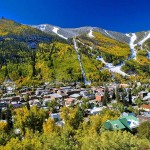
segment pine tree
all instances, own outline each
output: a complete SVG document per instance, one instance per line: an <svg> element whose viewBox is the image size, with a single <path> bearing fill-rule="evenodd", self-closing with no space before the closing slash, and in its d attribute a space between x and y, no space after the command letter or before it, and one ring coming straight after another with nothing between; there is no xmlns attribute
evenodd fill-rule
<svg viewBox="0 0 150 150"><path fill-rule="evenodd" d="M113 89L112 99L115 100L116 98L115 89Z"/></svg>
<svg viewBox="0 0 150 150"><path fill-rule="evenodd" d="M10 108L10 106L7 106L6 117L6 118L8 125L8 130L11 130L13 128L12 115Z"/></svg>
<svg viewBox="0 0 150 150"><path fill-rule="evenodd" d="M109 101L109 94L108 87L105 87L105 91L104 96L102 103L103 106L107 106L107 104Z"/></svg>
<svg viewBox="0 0 150 150"><path fill-rule="evenodd" d="M119 88L117 86L116 91L116 101L119 102L120 101Z"/></svg>
<svg viewBox="0 0 150 150"><path fill-rule="evenodd" d="M26 106L28 110L30 110L29 99L29 95L27 93L24 98L26 102Z"/></svg>
<svg viewBox="0 0 150 150"><path fill-rule="evenodd" d="M126 105L126 98L127 94L125 90L123 88L121 95L121 97L123 105Z"/></svg>
<svg viewBox="0 0 150 150"><path fill-rule="evenodd" d="M2 109L0 107L0 121L2 118Z"/></svg>
<svg viewBox="0 0 150 150"><path fill-rule="evenodd" d="M132 105L132 99L131 88L130 90L129 88L128 93L129 104Z"/></svg>

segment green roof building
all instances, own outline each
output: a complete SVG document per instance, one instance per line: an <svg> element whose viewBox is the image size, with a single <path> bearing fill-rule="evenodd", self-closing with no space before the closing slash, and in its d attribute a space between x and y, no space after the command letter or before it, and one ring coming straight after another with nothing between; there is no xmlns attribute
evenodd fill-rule
<svg viewBox="0 0 150 150"><path fill-rule="evenodd" d="M121 120L110 120L112 121L109 120L104 123L104 127L109 130L121 130L127 128L119 121Z"/></svg>
<svg viewBox="0 0 150 150"><path fill-rule="evenodd" d="M114 131L115 130L121 130L125 129L128 130L133 131L133 129L137 128L139 125L139 121L136 117L132 116L125 116L117 120L109 120L104 123L104 126L106 129Z"/></svg>
<svg viewBox="0 0 150 150"><path fill-rule="evenodd" d="M123 117L119 119L122 124L128 129L131 130L138 127L139 125L139 121L136 117L132 116L126 116L124 117Z"/></svg>

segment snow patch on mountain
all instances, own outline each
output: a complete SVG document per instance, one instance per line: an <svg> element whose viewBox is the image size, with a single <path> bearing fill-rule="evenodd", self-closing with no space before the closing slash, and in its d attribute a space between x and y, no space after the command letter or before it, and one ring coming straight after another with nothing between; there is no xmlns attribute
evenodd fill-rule
<svg viewBox="0 0 150 150"><path fill-rule="evenodd" d="M45 31L47 25L45 24L43 24L39 26L39 28L41 31Z"/></svg>
<svg viewBox="0 0 150 150"><path fill-rule="evenodd" d="M137 46L137 44L134 44L137 38L136 34L135 33L131 33L133 34L130 36L130 41L129 45L131 50L131 54L130 58L132 58L136 60L136 56L137 50L136 52L135 46Z"/></svg>
<svg viewBox="0 0 150 150"><path fill-rule="evenodd" d="M104 64L105 64L106 68L110 69L113 65L111 64L113 63L108 63L103 59L104 58L100 56L100 57L95 58L100 61Z"/></svg>
<svg viewBox="0 0 150 150"><path fill-rule="evenodd" d="M128 37L130 37L130 34L126 33L125 35Z"/></svg>
<svg viewBox="0 0 150 150"><path fill-rule="evenodd" d="M89 47L92 51L93 47L89 46L90 45L85 44L79 40L76 41L84 46Z"/></svg>
<svg viewBox="0 0 150 150"><path fill-rule="evenodd" d="M57 33L59 29L60 28L54 27L52 31L57 34L59 33Z"/></svg>
<svg viewBox="0 0 150 150"><path fill-rule="evenodd" d="M149 60L150 58L150 51L147 51L147 56Z"/></svg>
<svg viewBox="0 0 150 150"><path fill-rule="evenodd" d="M67 40L69 38L62 36L64 35L62 35L58 33L59 29L58 27L54 27L52 31L60 37Z"/></svg>
<svg viewBox="0 0 150 150"><path fill-rule="evenodd" d="M121 65L119 65L115 66L110 69L111 72L115 72L122 75L123 76L129 76L129 75L122 71L121 68L123 65L122 63Z"/></svg>
<svg viewBox="0 0 150 150"><path fill-rule="evenodd" d="M123 76L129 76L129 75L122 71L121 68L124 64L125 63L123 63L119 65L115 66L111 63L104 62L106 61L102 58L104 57L97 57L96 59L100 61L105 64L106 68L109 69L110 72L114 72L122 75Z"/></svg>
<svg viewBox="0 0 150 150"><path fill-rule="evenodd" d="M112 38L114 38L111 34L106 31L108 30L104 30L105 33Z"/></svg>
<svg viewBox="0 0 150 150"><path fill-rule="evenodd" d="M85 44L79 40L76 41L78 42L84 46L85 46Z"/></svg>
<svg viewBox="0 0 150 150"><path fill-rule="evenodd" d="M89 37L94 38L94 37L93 33L92 28L88 34Z"/></svg>
<svg viewBox="0 0 150 150"><path fill-rule="evenodd" d="M150 38L150 34L149 32L147 36L146 36L138 43L141 47L142 50L142 46L144 42Z"/></svg>

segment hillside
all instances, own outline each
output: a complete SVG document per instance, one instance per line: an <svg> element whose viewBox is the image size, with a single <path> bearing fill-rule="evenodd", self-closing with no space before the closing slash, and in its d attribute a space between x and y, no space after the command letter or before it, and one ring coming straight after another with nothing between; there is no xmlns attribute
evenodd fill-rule
<svg viewBox="0 0 150 150"><path fill-rule="evenodd" d="M65 82L82 81L86 84L97 82L102 82L117 81L121 82L130 80L133 76L137 76L137 79L149 79L150 69L149 71L150 64L149 47L150 45L149 32L133 33L126 34L110 31L95 27L85 27L73 29L65 29L49 25L31 26L23 25L14 21L2 18L0 22L0 82L3 82L8 77L19 85L37 85L46 82L57 82L61 81Z"/></svg>
<svg viewBox="0 0 150 150"><path fill-rule="evenodd" d="M34 28L28 27L30 26L23 25L14 21L3 18L1 19L0 20L0 37L7 38L12 38L18 40L27 40L25 41L33 39L39 40L43 41L41 40L51 40L53 36L52 36Z"/></svg>

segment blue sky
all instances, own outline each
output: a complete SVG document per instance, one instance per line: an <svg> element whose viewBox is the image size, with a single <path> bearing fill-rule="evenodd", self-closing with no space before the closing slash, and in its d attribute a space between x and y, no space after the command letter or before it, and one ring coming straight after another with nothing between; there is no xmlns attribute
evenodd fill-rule
<svg viewBox="0 0 150 150"><path fill-rule="evenodd" d="M16 20L18 22L26 24L39 24L46 23L63 27L67 28L68 27L95 26L101 27L110 30L122 32L133 32L146 30L150 30L150 0L0 0L0 15L10 19Z"/></svg>

